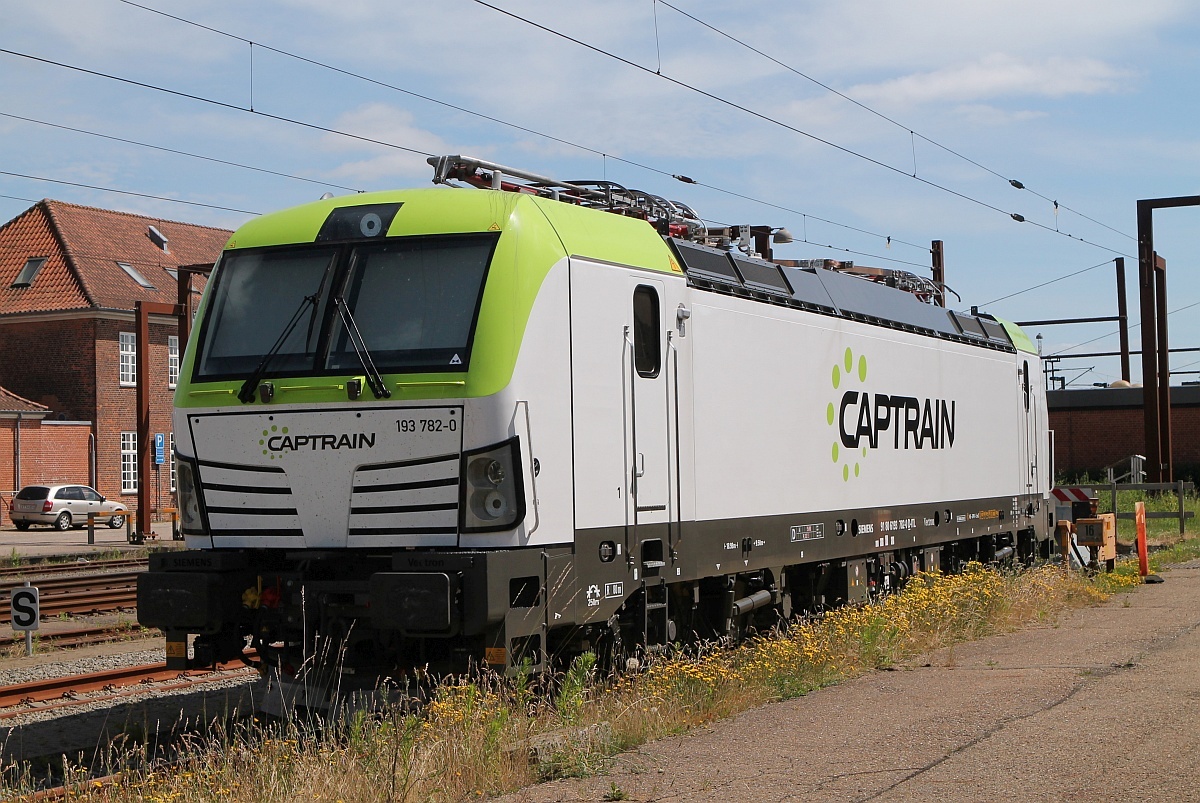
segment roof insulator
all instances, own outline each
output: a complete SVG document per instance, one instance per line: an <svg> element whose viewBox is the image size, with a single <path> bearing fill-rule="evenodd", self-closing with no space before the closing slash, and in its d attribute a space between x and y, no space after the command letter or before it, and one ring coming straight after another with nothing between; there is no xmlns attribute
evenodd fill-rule
<svg viewBox="0 0 1200 803"><path fill-rule="evenodd" d="M1010 213L1010 217L1017 222L1025 222L1025 217L1018 213Z"/></svg>
<svg viewBox="0 0 1200 803"><path fill-rule="evenodd" d="M1015 179L1010 179L1009 181L1010 185L1017 189L1022 190L1020 189L1025 189L1025 186L1019 181Z"/></svg>

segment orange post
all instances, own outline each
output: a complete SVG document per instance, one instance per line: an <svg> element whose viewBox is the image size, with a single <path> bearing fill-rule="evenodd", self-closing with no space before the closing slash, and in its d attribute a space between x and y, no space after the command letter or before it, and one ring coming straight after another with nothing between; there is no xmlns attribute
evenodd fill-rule
<svg viewBox="0 0 1200 803"><path fill-rule="evenodd" d="M1146 538L1146 515L1144 502L1139 501L1135 503L1135 517L1137 536L1137 548L1139 560L1139 575L1144 578L1149 574L1148 563L1148 554Z"/></svg>

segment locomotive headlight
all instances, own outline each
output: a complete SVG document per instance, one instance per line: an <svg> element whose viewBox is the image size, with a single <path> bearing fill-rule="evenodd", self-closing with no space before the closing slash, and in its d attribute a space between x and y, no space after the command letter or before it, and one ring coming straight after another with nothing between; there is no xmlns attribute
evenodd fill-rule
<svg viewBox="0 0 1200 803"><path fill-rule="evenodd" d="M203 504L196 480L196 470L194 464L184 457L176 455L176 490L182 531L186 534L203 534L206 530L204 520Z"/></svg>
<svg viewBox="0 0 1200 803"><path fill-rule="evenodd" d="M521 471L519 439L514 438L501 444L465 454L463 460L464 467L460 503L460 531L467 533L506 530L517 526L525 515L523 476Z"/></svg>
<svg viewBox="0 0 1200 803"><path fill-rule="evenodd" d="M496 520L503 519L510 511L510 504L503 494L497 491L486 492L480 491L472 495L472 511L476 517L482 520Z"/></svg>

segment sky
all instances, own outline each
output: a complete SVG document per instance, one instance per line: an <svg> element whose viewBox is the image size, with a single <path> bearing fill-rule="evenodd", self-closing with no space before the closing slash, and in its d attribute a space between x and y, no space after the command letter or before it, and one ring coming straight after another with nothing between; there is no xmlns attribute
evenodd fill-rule
<svg viewBox="0 0 1200 803"><path fill-rule="evenodd" d="M684 202L710 223L785 226L798 241L775 249L778 259L833 258L930 275L930 241L943 240L951 304L1019 321L1116 315L1115 257L1125 257L1131 326L1138 325L1136 201L1200 194L1200 5L1186 0L975 0L862 0L724 3L713 0L452 0L395 2L291 0L0 0L0 221L10 220L42 197L233 229L252 216L333 194L429 185L428 154L464 154L564 180L605 179ZM1156 251L1168 261L1170 347L1199 349L1172 355L1173 384L1200 379L1200 207L1158 211L1153 219ZM1116 323L1027 327L1048 355L1117 351ZM1116 358L1062 359L1060 374L1076 388L1121 378Z"/></svg>

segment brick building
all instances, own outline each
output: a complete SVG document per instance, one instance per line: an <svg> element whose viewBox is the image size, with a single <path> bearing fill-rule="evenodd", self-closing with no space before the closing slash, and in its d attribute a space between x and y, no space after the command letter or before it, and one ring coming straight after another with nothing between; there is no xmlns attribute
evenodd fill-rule
<svg viewBox="0 0 1200 803"><path fill-rule="evenodd" d="M0 502L0 518L4 515L17 489L32 482L85 484L91 481L91 422L47 420L50 410L45 406L21 397L0 386Z"/></svg>
<svg viewBox="0 0 1200 803"><path fill-rule="evenodd" d="M1104 477L1104 468L1135 454L1146 455L1142 388L1091 388L1051 391L1047 395L1050 428L1055 432L1055 470L1059 476L1075 477L1087 471L1092 477ZM1200 387L1196 386L1171 387L1172 419L1172 453L1175 478L1200 480Z"/></svg>
<svg viewBox="0 0 1200 803"><path fill-rule="evenodd" d="M178 267L214 262L229 236L229 231L44 199L0 228L0 385L46 408L45 420L90 422L89 435L94 438L94 477L87 477L103 495L115 497L137 493L135 347L134 303L138 301L176 303ZM171 434L172 391L178 374L180 346L174 318L150 317L150 431ZM169 462L150 488L156 506L168 506L172 482ZM48 481L38 473L52 474L57 470L48 462L36 467L23 458L22 483Z"/></svg>

